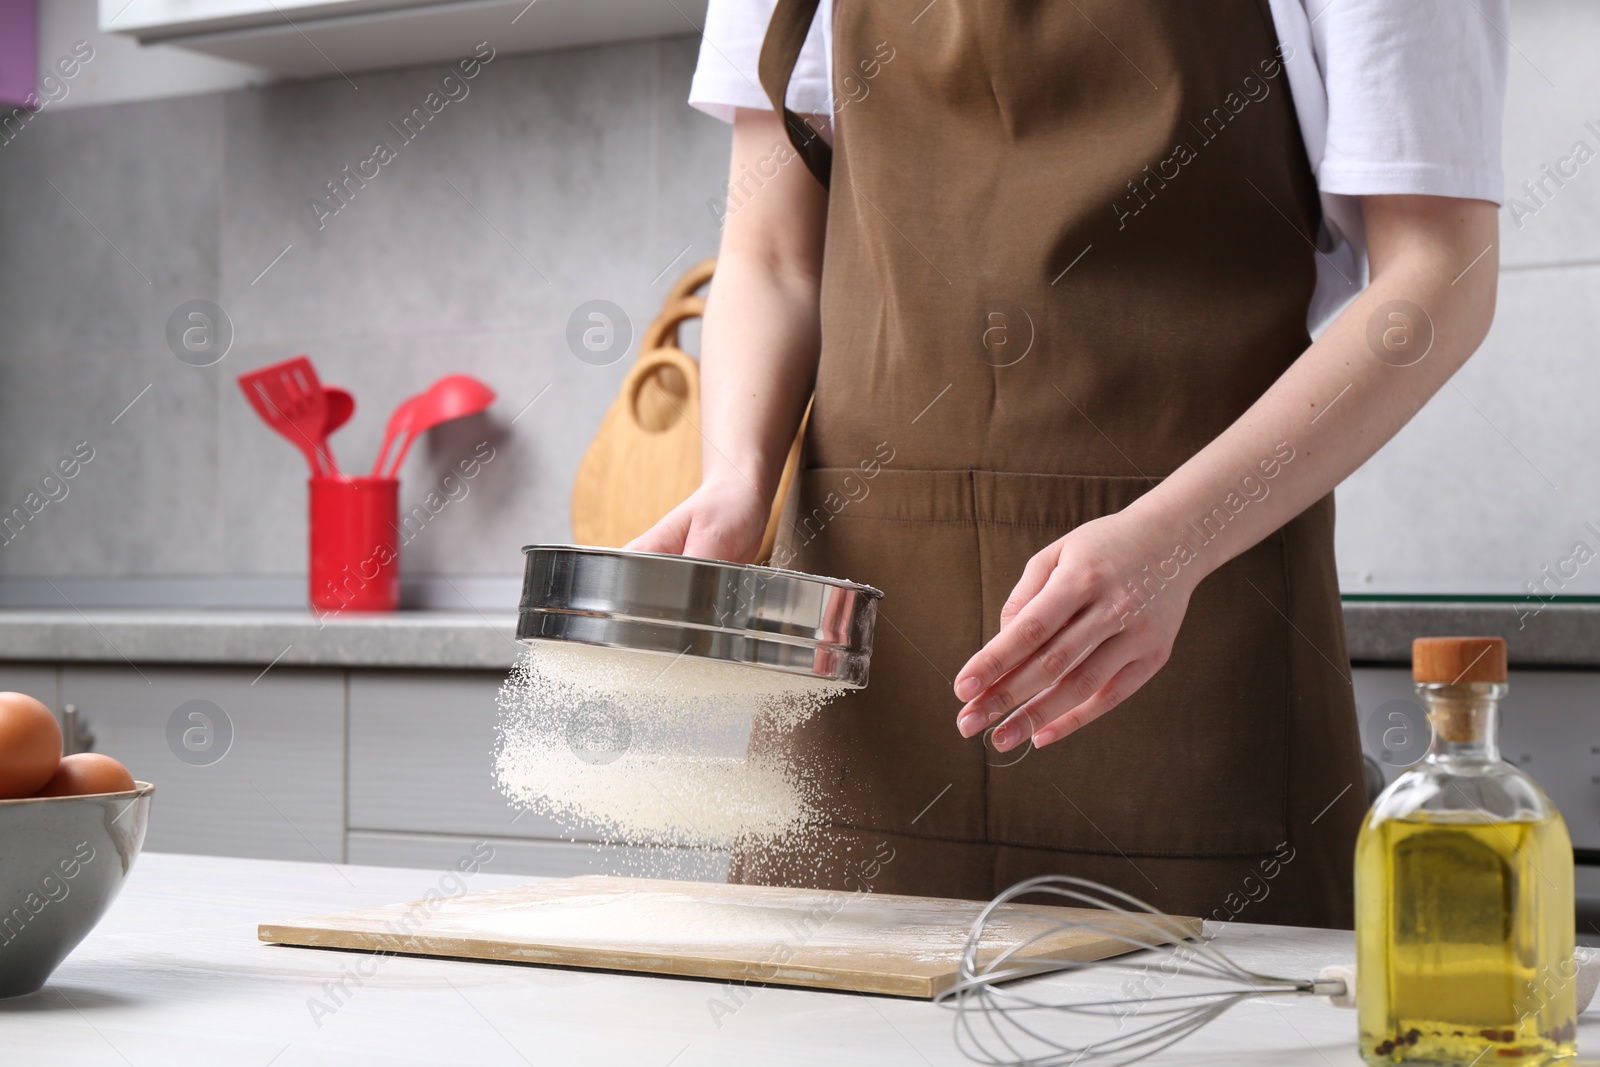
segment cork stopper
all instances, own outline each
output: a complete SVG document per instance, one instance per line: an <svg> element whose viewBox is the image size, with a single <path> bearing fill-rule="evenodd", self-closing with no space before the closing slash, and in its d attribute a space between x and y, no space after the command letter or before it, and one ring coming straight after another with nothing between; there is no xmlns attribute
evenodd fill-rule
<svg viewBox="0 0 1600 1067"><path fill-rule="evenodd" d="M1442 637L1416 639L1413 643L1413 679L1419 683L1463 684L1473 682L1494 682L1503 683L1507 681L1507 656L1505 639L1496 637Z"/></svg>
<svg viewBox="0 0 1600 1067"><path fill-rule="evenodd" d="M1465 685L1471 683L1505 683L1507 679L1507 653L1504 639L1493 637L1417 638L1413 644L1413 679L1421 684ZM1439 739L1453 743L1483 742L1491 725L1485 703L1464 691L1459 694L1436 693L1429 698L1429 719Z"/></svg>

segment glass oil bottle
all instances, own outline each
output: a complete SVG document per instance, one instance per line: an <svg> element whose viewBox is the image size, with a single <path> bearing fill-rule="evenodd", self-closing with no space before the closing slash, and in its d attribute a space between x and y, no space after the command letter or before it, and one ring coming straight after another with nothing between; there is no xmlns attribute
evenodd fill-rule
<svg viewBox="0 0 1600 1067"><path fill-rule="evenodd" d="M1497 638L1418 639L1413 646L1413 675L1433 729L1433 744L1424 760L1398 778L1377 798L1360 831L1356 860L1357 995L1362 1056L1368 1064L1549 1064L1576 1056L1573 854L1566 826L1549 798L1528 776L1499 758L1496 736L1498 703L1508 691L1505 642Z"/></svg>

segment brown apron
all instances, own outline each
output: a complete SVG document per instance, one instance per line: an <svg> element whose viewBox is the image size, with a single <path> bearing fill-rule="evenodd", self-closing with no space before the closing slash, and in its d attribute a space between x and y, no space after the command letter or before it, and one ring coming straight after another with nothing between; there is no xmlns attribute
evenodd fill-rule
<svg viewBox="0 0 1600 1067"><path fill-rule="evenodd" d="M827 795L831 822L802 850L740 850L733 879L984 899L1035 873L1070 873L1106 882L1172 911L1245 921L1350 926L1352 848L1365 800L1334 561L1331 494L1199 584L1166 667L1116 710L1050 748L1003 753L957 734L951 684L959 666L997 632L1000 609L1030 556L1081 523L1123 508L1226 429L1305 350L1319 208L1265 0L1076 0L835 0L833 149L790 116L794 144L830 191L821 304L822 346L803 472L777 559L786 566L873 583L884 590L868 689L841 700L791 738L757 736L756 745L784 745ZM762 54L762 81L778 107L819 0L779 0Z"/></svg>

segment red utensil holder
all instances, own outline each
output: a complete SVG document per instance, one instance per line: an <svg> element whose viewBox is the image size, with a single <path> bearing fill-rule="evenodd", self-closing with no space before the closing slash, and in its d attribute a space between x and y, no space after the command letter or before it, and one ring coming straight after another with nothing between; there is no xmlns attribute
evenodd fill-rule
<svg viewBox="0 0 1600 1067"><path fill-rule="evenodd" d="M395 611L399 605L400 581L399 539L397 535L398 501L398 479L365 477L332 478L309 478L310 604L318 613Z"/></svg>

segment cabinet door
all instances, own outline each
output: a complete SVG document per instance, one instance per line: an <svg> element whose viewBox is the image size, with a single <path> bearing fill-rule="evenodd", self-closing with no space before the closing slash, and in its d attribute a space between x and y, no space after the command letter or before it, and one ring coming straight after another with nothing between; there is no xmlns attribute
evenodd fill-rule
<svg viewBox="0 0 1600 1067"><path fill-rule="evenodd" d="M349 823L351 830L543 839L570 838L593 840L583 827L566 828L532 812L521 814L495 786L493 764L499 711L495 700L505 674L490 671L448 672L352 671L349 676L350 743Z"/></svg>
<svg viewBox="0 0 1600 1067"><path fill-rule="evenodd" d="M275 668L214 669L68 665L61 668L60 700L76 704L95 736L95 749L123 761L137 778L156 785L146 846L150 850L336 863L343 858L344 806L344 686L342 672Z"/></svg>
<svg viewBox="0 0 1600 1067"><path fill-rule="evenodd" d="M1600 713L1600 674L1592 672L1543 670L1510 672L1511 692L1502 704L1499 737L1502 756L1529 774L1545 789L1563 815L1576 849L1600 850Z"/></svg>
<svg viewBox="0 0 1600 1067"><path fill-rule="evenodd" d="M44 703L60 716L61 712L57 689L57 669L52 665L11 663L0 663L0 691L23 693L34 697Z"/></svg>

